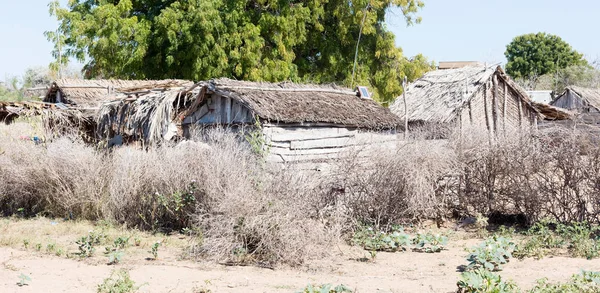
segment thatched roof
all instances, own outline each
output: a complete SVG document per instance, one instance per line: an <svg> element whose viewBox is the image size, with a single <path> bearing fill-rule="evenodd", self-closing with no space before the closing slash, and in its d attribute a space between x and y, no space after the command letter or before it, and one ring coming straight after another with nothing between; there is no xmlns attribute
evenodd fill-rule
<svg viewBox="0 0 600 293"><path fill-rule="evenodd" d="M370 129L385 129L394 128L401 123L396 116L373 100L361 98L352 90L334 85L297 84L288 82L276 83L264 83L237 81L226 79L219 79L208 82L209 87L215 91L236 100L245 106L261 119L269 121L284 123L330 123Z"/></svg>
<svg viewBox="0 0 600 293"><path fill-rule="evenodd" d="M576 93L580 98L586 101L593 107L600 111L600 89L588 88L581 87L575 86L568 86L563 94L563 95L569 90Z"/></svg>
<svg viewBox="0 0 600 293"><path fill-rule="evenodd" d="M546 120L566 120L574 118L575 114L574 112L558 107L557 107L543 103L532 102L532 105L543 115Z"/></svg>
<svg viewBox="0 0 600 293"><path fill-rule="evenodd" d="M40 117L44 128L48 135L57 136L65 134L76 134L87 141L92 141L95 136L95 121L88 116L83 112L73 108L64 105L58 106L54 104L32 101L25 101L21 102L0 102L0 121L6 124L10 124L16 119L20 117Z"/></svg>
<svg viewBox="0 0 600 293"><path fill-rule="evenodd" d="M56 93L60 92L63 103L67 103L82 108L96 108L111 95L120 92L140 91L154 89L160 89L178 87L187 87L193 84L191 81L181 80L94 80L72 79L61 79L54 82L46 94L43 102L56 103Z"/></svg>
<svg viewBox="0 0 600 293"><path fill-rule="evenodd" d="M443 123L447 123L453 121L458 113L458 110L467 105L477 91L495 74L511 88L518 93L518 95L534 112L538 112L532 105L525 92L517 85L504 73L500 67L494 69L490 67L476 67L471 66L454 69L432 71L427 73L421 78L409 85L406 89L406 105L409 115L408 120L412 122ZM404 119L405 108L403 96L399 96L396 100L390 107L391 111Z"/></svg>
<svg viewBox="0 0 600 293"><path fill-rule="evenodd" d="M227 79L218 79L200 83L185 89L154 90L142 92L115 95L101 106L97 116L97 133L104 137L110 137L116 134L126 135L135 139L141 139L147 143L153 143L172 136L174 132L173 126L178 125L200 105L206 101L207 96L216 93L230 98L238 102L265 122L298 123L330 123L366 129L391 129L399 125L399 119L388 110L372 100L360 98L351 90L333 85L304 85L288 83L262 83L235 81Z"/></svg>

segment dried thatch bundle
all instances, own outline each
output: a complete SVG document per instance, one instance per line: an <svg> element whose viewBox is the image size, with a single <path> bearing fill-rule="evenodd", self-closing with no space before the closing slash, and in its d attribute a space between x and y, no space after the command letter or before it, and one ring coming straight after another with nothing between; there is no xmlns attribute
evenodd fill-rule
<svg viewBox="0 0 600 293"><path fill-rule="evenodd" d="M19 117L40 117L45 130L49 135L54 137L67 134L76 135L89 142L94 140L95 122L89 113L66 107L63 109L59 108L54 105L37 102L5 102L0 104L0 121L9 124Z"/></svg>
<svg viewBox="0 0 600 293"><path fill-rule="evenodd" d="M133 95L121 94L111 101L103 104L97 114L97 132L101 139L112 137L116 135L121 135L144 141L146 143L151 143L160 141L166 136L168 131L176 131L173 122L176 113L181 109L176 106L188 105L193 98L197 96L199 90L183 90L181 87L164 91L150 91L146 93Z"/></svg>

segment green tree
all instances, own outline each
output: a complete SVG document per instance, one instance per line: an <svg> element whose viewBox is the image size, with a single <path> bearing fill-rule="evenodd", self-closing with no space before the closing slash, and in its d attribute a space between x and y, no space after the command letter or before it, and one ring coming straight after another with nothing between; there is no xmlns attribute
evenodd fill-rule
<svg viewBox="0 0 600 293"><path fill-rule="evenodd" d="M564 41L558 36L544 33L539 33L535 34L528 34L515 37L509 45L508 43L505 53L508 62L506 66L506 72L514 78L535 79L540 76L574 65L587 65L587 61L583 57L583 55L574 50L569 44Z"/></svg>
<svg viewBox="0 0 600 293"><path fill-rule="evenodd" d="M198 80L222 77L258 81L281 81L334 82L349 86L360 84L372 87L379 101L388 102L401 93L401 80L406 76L411 80L434 67L422 55L409 59L404 57L400 48L396 47L394 35L385 28L385 11L392 7L400 8L408 25L420 22L416 14L423 5L422 0L361 0L353 1L331 0L70 0L67 8L56 8L56 2L50 5L50 12L59 19L58 37L55 32L46 32L47 39L55 43L55 56L73 57L86 64L84 68L87 77L142 79L180 78ZM355 52L360 34L356 77L352 76Z"/></svg>

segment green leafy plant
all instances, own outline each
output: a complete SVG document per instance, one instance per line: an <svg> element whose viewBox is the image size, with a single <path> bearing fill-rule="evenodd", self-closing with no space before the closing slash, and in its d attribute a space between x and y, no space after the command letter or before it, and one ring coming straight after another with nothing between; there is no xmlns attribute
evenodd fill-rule
<svg viewBox="0 0 600 293"><path fill-rule="evenodd" d="M457 293L515 293L519 292L518 288L515 283L509 281L507 282L502 280L501 276L491 272L483 268L479 268L475 270L463 272L460 279L457 283L458 288Z"/></svg>
<svg viewBox="0 0 600 293"><path fill-rule="evenodd" d="M557 233L567 240L569 244L568 247L571 254L576 257L585 257L589 259L596 258L600 256L599 252L600 248L598 244L598 234L600 231L599 227L592 226L586 222L578 222L567 225L557 225Z"/></svg>
<svg viewBox="0 0 600 293"><path fill-rule="evenodd" d="M497 271L502 270L502 265L507 263L512 256L512 254L515 250L516 246L510 239L498 236L494 236L487 239L483 242L470 250L470 254L468 257L469 264L467 265L466 270L474 270L482 268L491 271Z"/></svg>
<svg viewBox="0 0 600 293"><path fill-rule="evenodd" d="M532 293L595 293L600 292L600 272L583 271L579 274L573 275L569 281L565 283L549 283L547 278L538 280L536 286L528 292Z"/></svg>
<svg viewBox="0 0 600 293"><path fill-rule="evenodd" d="M28 285L31 280L32 279L28 276L22 273L18 276L19 278L19 282L17 282L17 285L20 287Z"/></svg>
<svg viewBox="0 0 600 293"><path fill-rule="evenodd" d="M41 243L37 243L36 245L35 243L35 250L37 251L41 251L42 245Z"/></svg>
<svg viewBox="0 0 600 293"><path fill-rule="evenodd" d="M110 252L107 257L108 257L108 263L109 265L114 264L118 264L121 260L124 255L124 252L119 250L115 250L111 252Z"/></svg>
<svg viewBox="0 0 600 293"><path fill-rule="evenodd" d="M352 241L354 245L360 246L369 251L389 251L387 252L405 251L411 243L410 235L406 234L401 228L396 228L390 233L379 231L377 231L371 227L364 227L353 235Z"/></svg>
<svg viewBox="0 0 600 293"><path fill-rule="evenodd" d="M161 245L161 243L162 242L158 241L151 246L151 250L148 252L152 254L154 260L156 260L158 257L158 250Z"/></svg>
<svg viewBox="0 0 600 293"><path fill-rule="evenodd" d="M330 284L318 285L314 285L310 284L300 291L296 292L299 293L336 293L349 292L353 292L350 288L342 284L339 285L334 287Z"/></svg>
<svg viewBox="0 0 600 293"><path fill-rule="evenodd" d="M268 155L270 151L270 146L265 138L262 125L258 116L256 116L255 119L254 126L252 130L247 132L245 136L245 139L249 144L253 152L259 156L260 158L265 159Z"/></svg>
<svg viewBox="0 0 600 293"><path fill-rule="evenodd" d="M565 244L565 240L549 228L549 224L545 222L536 223L525 233L527 238L518 245L516 251L514 252L514 256L520 259L527 257L532 257L539 259L550 253L553 249L562 248Z"/></svg>
<svg viewBox="0 0 600 293"><path fill-rule="evenodd" d="M129 245L129 241L130 237L118 237L114 240L113 247L115 247L117 249L124 249Z"/></svg>
<svg viewBox="0 0 600 293"><path fill-rule="evenodd" d="M102 284L98 285L97 292L100 293L123 293L136 292L141 286L136 286L134 281L130 277L128 271L121 269L112 272L109 278L104 279Z"/></svg>
<svg viewBox="0 0 600 293"><path fill-rule="evenodd" d="M28 249L29 245L30 244L28 239L24 239L23 241L23 245L25 249Z"/></svg>
<svg viewBox="0 0 600 293"><path fill-rule="evenodd" d="M446 248L444 247L448 242L448 238L442 235L429 233L418 233L412 241L415 246L413 250L421 252L431 253L435 253L440 252Z"/></svg>

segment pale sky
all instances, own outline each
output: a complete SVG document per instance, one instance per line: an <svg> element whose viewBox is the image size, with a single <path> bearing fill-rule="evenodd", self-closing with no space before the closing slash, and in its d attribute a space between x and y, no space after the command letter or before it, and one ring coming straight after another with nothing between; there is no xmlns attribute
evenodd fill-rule
<svg viewBox="0 0 600 293"><path fill-rule="evenodd" d="M600 58L600 39L596 29L600 27L600 1L594 0L463 0L425 0L425 7L420 13L424 21L420 24L407 27L397 11L392 10L388 15L388 26L396 35L397 45L404 49L405 55L410 56L420 53L435 61L460 61L505 62L504 54L505 46L517 35L542 31L558 35L591 60ZM47 66L52 60L51 54L52 46L43 35L44 31L56 29L57 22L49 16L47 4L50 0L0 0L3 5L0 11L0 39L3 43L0 47L0 81L9 76L21 75L28 67ZM68 0L61 0L64 6Z"/></svg>
<svg viewBox="0 0 600 293"><path fill-rule="evenodd" d="M596 0L464 0L424 0L425 6L420 13L423 19L421 24L407 27L397 11L388 14L388 28L395 33L397 46L402 47L406 56L413 56L420 53L435 61L459 61L506 62L504 55L505 48L515 36L530 33L544 32L558 35L576 50L582 53L591 61L600 57L600 36L597 31L600 26L600 1Z"/></svg>

